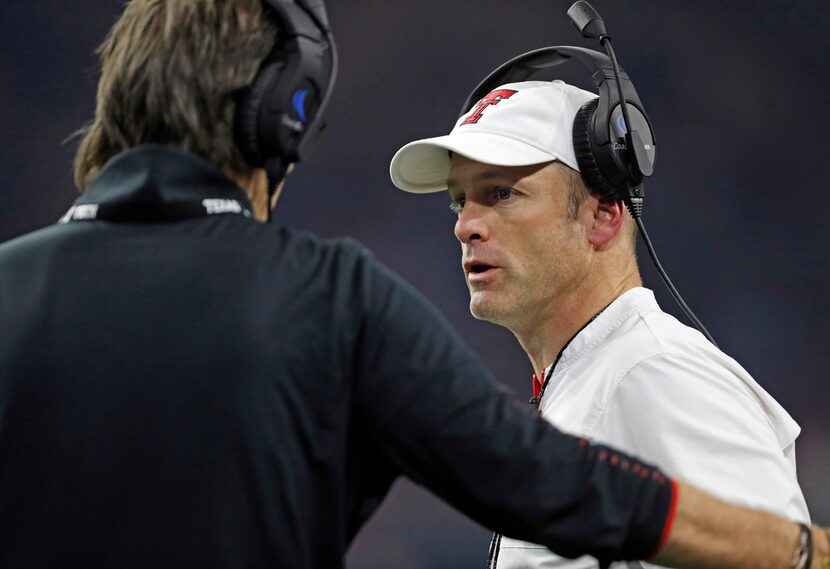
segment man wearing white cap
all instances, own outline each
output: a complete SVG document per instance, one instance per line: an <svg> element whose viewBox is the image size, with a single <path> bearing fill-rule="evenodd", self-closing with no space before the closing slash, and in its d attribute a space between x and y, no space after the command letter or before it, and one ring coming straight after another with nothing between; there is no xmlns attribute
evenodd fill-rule
<svg viewBox="0 0 830 569"><path fill-rule="evenodd" d="M809 523L808 511L796 478L794 444L800 429L786 411L735 361L706 340L703 335L660 310L651 291L643 287L635 255L636 227L622 201L603 198L590 190L580 176L572 136L574 118L583 105L597 96L561 82L531 81L504 85L489 93L460 118L449 135L417 141L404 146L391 161L391 176L397 188L420 194L448 189L458 219L454 232L462 247L462 265L470 293L472 316L510 328L526 352L534 368L534 399L544 417L562 430L614 446L659 464L670 474L728 500ZM490 568L596 567L594 559L562 560L543 547L496 536L491 551Z"/></svg>

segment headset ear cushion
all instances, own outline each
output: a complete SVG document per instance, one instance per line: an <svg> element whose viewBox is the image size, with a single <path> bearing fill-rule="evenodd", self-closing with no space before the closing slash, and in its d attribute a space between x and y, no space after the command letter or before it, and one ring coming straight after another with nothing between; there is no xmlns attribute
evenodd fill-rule
<svg viewBox="0 0 830 569"><path fill-rule="evenodd" d="M598 105L599 98L594 98L584 104L576 114L573 127L573 141L576 158L583 178L590 189L606 199L622 199L619 190L607 180L600 170L592 145L593 118Z"/></svg>
<svg viewBox="0 0 830 569"><path fill-rule="evenodd" d="M249 165L253 167L263 167L265 162L260 141L260 130L259 119L261 106L272 84L279 79L280 72L286 64L281 60L266 62L260 69L253 82L240 97L236 109L234 126L236 143Z"/></svg>

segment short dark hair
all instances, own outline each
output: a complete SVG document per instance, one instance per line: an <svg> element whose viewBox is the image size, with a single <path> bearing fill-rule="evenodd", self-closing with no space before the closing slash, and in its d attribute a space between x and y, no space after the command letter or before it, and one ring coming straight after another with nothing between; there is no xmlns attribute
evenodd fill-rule
<svg viewBox="0 0 830 569"><path fill-rule="evenodd" d="M568 185L567 206L567 210L571 219L576 219L579 209L582 204L593 192L582 177L581 173L561 163L558 163L566 176ZM629 225L629 236L636 246L637 225L632 221Z"/></svg>
<svg viewBox="0 0 830 569"><path fill-rule="evenodd" d="M592 193L579 172L561 163L557 163L560 167L566 177L568 184L568 188L567 203L568 213L572 219L576 219L579 208L588 196Z"/></svg>
<svg viewBox="0 0 830 569"><path fill-rule="evenodd" d="M108 160L123 150L142 144L166 144L200 156L231 175L248 175L251 170L234 142L233 125L238 93L251 83L262 62L273 48L278 33L276 19L266 16L262 0L131 0L99 49L101 69L94 120L84 130L74 163L75 183L83 192Z"/></svg>

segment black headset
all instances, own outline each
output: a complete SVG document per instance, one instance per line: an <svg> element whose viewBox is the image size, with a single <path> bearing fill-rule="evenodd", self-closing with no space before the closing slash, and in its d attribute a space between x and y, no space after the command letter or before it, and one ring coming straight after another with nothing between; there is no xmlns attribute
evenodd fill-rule
<svg viewBox="0 0 830 569"><path fill-rule="evenodd" d="M337 54L323 0L262 0L265 7L279 23L278 38L272 51L263 62L250 86L239 95L234 126L236 144L251 167L267 169L269 178L269 198L285 175L288 165L306 159L311 146L325 126L323 116L331 96L337 73Z"/></svg>
<svg viewBox="0 0 830 569"><path fill-rule="evenodd" d="M599 39L609 50L610 57L599 52L579 47L565 46L547 47L523 54L501 65L483 80L470 95L462 107L461 115L466 114L478 100L500 85L527 80L539 71L575 60L589 70L600 97L586 102L576 115L573 127L573 142L578 165L588 187L603 198L625 201L634 216L642 212L643 180L653 172L656 148L654 133L641 101L628 75L617 66L604 25L598 13L586 2L577 2L567 11L573 24L584 36Z"/></svg>
<svg viewBox="0 0 830 569"><path fill-rule="evenodd" d="M579 62L592 73L592 80L600 96L585 103L575 117L572 133L575 153L582 177L590 189L602 198L623 201L634 219L649 253L659 273L672 295L695 327L717 346L712 336L683 300L660 263L641 218L644 198L643 181L653 173L656 150L655 135L640 99L629 77L618 65L605 24L598 12L587 1L579 0L572 5L567 12L572 24L584 37L598 40L608 54L578 47L568 46L548 47L525 53L503 64L487 76L471 93L462 107L460 116L464 115L487 94L503 84L525 81L541 70L560 65L573 59Z"/></svg>

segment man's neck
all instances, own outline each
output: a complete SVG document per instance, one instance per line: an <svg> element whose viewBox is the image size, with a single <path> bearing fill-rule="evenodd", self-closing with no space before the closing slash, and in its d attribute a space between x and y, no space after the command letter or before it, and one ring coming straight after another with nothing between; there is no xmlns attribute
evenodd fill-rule
<svg viewBox="0 0 830 569"><path fill-rule="evenodd" d="M558 355L576 334L601 311L628 290L643 285L636 267L631 272L611 285L604 283L584 283L578 288L552 300L526 328L512 330L531 361L535 373L541 380L544 368L554 362Z"/></svg>
<svg viewBox="0 0 830 569"><path fill-rule="evenodd" d="M269 185L270 181L265 170L261 168L252 170L247 176L235 176L226 174L238 184L245 192L248 196L251 203L254 219L261 222L266 222L269 218L268 214L270 210L274 208L280 196L285 184L285 177L279 184L274 192L270 196L270 204L269 201ZM290 164L287 172L290 173L293 169L294 165Z"/></svg>

